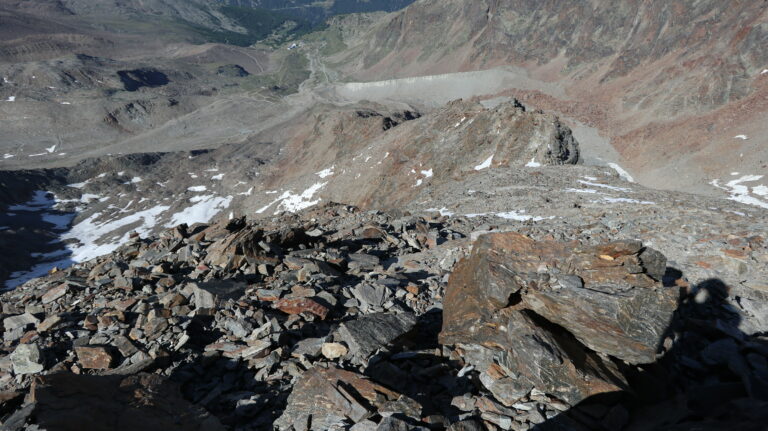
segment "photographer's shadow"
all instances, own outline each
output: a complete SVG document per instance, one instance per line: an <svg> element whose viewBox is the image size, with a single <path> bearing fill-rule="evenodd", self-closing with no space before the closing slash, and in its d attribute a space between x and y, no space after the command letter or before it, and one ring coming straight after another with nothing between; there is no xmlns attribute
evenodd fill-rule
<svg viewBox="0 0 768 431"><path fill-rule="evenodd" d="M742 319L727 301L728 287L720 279L709 279L695 286L681 298L678 309L659 344L659 358L657 362L643 366L628 376L629 390L590 397L567 411L531 429L538 431L566 430L767 430L768 424L768 343L756 337L751 337L738 329Z"/></svg>

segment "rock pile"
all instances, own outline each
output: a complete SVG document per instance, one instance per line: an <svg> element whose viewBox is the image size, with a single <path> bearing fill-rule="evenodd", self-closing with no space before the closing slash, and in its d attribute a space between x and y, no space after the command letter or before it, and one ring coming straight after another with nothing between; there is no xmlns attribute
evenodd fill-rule
<svg viewBox="0 0 768 431"><path fill-rule="evenodd" d="M268 429L281 414L295 379L308 379L307 369L323 372L324 367L345 366L344 376L355 376L369 366L370 358L385 352L417 327L418 316L437 309L453 252L441 250L443 270L433 254L443 243L466 244L447 224L410 216L395 218L376 213L361 213L351 207L331 206L311 212L306 218L288 217L255 225L237 219L218 225L179 226L152 240L136 237L113 254L48 276L2 295L4 355L0 362L0 379L7 406L25 404L3 423L11 429L22 429L30 421L42 426L67 420L80 429L99 429L76 415L57 411L37 395L42 390L50 397L77 399L107 415L113 406L91 406L91 401L134 384L154 393L153 387L179 386L186 402L183 411L203 406L228 428ZM105 429L128 429L133 422L130 416L105 423ZM197 418L200 428L214 421L190 414L184 418ZM156 403L154 399L139 410L149 416ZM73 384L80 386L79 392L59 387ZM282 421L293 425L294 419L283 413ZM128 382L126 376L139 376Z"/></svg>
<svg viewBox="0 0 768 431"><path fill-rule="evenodd" d="M687 289L682 280L667 273L664 256L634 240L605 243L538 241L513 233L480 236L468 257L472 227L462 218L395 216L331 204L305 213L252 223L240 218L212 225L179 226L149 240L137 237L112 254L33 281L2 295L3 345L0 360L0 421L9 430L129 429L256 430L525 430L548 425L588 429L619 429L647 405L648 382L676 376L654 400L668 415L655 415L662 425L690 423L693 419L756 421L765 410L768 350L760 338L735 331L714 301L716 288ZM712 409L713 395L721 396L722 408ZM687 299L676 312L681 288Z"/></svg>

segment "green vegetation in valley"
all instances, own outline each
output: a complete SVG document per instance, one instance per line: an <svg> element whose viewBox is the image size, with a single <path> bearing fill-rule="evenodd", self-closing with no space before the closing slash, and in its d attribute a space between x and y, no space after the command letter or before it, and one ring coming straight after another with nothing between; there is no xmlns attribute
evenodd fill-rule
<svg viewBox="0 0 768 431"><path fill-rule="evenodd" d="M246 34L232 31L216 31L201 27L196 28L196 32L208 42L224 43L241 46L249 46L260 41L264 41L275 46L300 37L313 31L313 27L309 22L288 16L282 13L270 11L265 9L234 6L223 6L219 9L224 15L233 20L246 30Z"/></svg>

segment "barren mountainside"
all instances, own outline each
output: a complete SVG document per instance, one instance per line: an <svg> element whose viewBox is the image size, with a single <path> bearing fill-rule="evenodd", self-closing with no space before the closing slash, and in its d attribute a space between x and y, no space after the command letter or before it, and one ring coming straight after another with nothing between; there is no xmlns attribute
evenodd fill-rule
<svg viewBox="0 0 768 431"><path fill-rule="evenodd" d="M351 79L364 81L514 66L524 77L541 82L538 88L509 89L511 93L535 106L556 111L597 127L621 153L622 159L641 182L657 187L706 191L706 183L740 167L751 172L765 172L768 157L765 152L765 130L761 119L765 114L768 56L763 48L768 36L768 14L765 2L680 1L674 2L643 0L618 2L584 1L425 1L420 1L381 22L342 59ZM673 163L685 166L682 178L668 175ZM744 134L748 140L733 138Z"/></svg>
<svg viewBox="0 0 768 431"><path fill-rule="evenodd" d="M0 0L0 430L18 431L664 431L765 430L768 423L768 140L768 2L693 0L397 0Z"/></svg>

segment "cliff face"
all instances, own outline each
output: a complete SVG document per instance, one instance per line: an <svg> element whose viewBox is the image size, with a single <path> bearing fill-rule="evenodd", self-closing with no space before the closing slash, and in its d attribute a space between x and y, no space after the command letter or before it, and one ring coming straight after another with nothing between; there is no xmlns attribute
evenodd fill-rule
<svg viewBox="0 0 768 431"><path fill-rule="evenodd" d="M595 126L611 138L629 166L650 185L674 188L668 180L658 181L659 173L672 165L658 166L658 154L663 152L671 163L691 163L697 171L683 188L693 189L745 162L751 171L764 170L767 158L759 143L734 141L734 136L745 135L751 139L765 132L759 118L764 118L768 60L768 52L763 47L768 39L768 8L764 2L750 2L629 0L617 2L579 0L569 2L524 0L420 1L380 22L372 31L347 53L347 72L353 79L366 81L402 77L488 69L502 66L520 68L521 74L547 85L556 84L564 88L565 96L557 97L520 87L509 91L530 105L557 112ZM745 153L755 154L754 163L737 156Z"/></svg>

